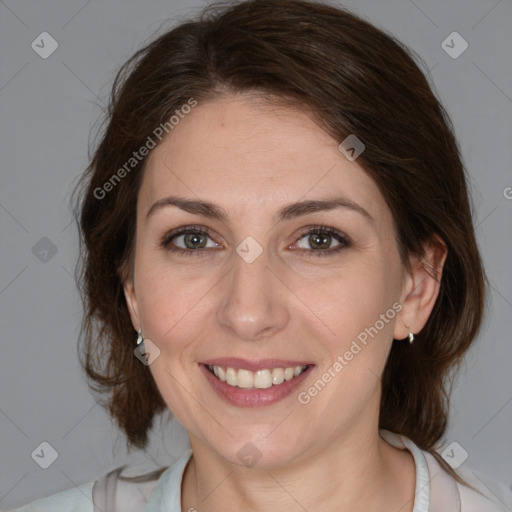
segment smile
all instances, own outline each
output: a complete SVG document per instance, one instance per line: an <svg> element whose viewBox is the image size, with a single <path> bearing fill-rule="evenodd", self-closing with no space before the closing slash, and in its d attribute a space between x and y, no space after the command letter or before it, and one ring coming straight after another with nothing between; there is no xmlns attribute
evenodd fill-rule
<svg viewBox="0 0 512 512"><path fill-rule="evenodd" d="M303 373L308 367L308 365L282 368L264 369L253 371L241 368L237 370L231 367L225 367L214 365L206 365L209 371L215 375L221 381L233 387L249 389L253 388L260 389L266 389L275 386L281 385L283 382L291 380Z"/></svg>
<svg viewBox="0 0 512 512"><path fill-rule="evenodd" d="M247 407L251 408L272 405L294 394L314 368L314 364L298 361L261 360L252 362L235 358L222 358L224 359L206 361L197 365L212 390L225 402L238 407Z"/></svg>

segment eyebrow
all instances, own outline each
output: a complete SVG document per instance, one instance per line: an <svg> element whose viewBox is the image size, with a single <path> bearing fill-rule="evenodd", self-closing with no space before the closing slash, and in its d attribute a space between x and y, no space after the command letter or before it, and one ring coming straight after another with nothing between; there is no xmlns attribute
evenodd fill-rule
<svg viewBox="0 0 512 512"><path fill-rule="evenodd" d="M332 198L300 201L286 205L277 212L273 217L274 222L279 222L292 219L312 213L322 211L329 211L340 208L349 209L354 211L360 214L374 224L375 220L363 207L354 202L342 197L334 197ZM230 218L225 210L210 202L201 200L193 200L187 199L177 196L168 196L155 202L148 211L146 215L146 221L157 211L169 206L173 206L195 215L202 216L226 222Z"/></svg>

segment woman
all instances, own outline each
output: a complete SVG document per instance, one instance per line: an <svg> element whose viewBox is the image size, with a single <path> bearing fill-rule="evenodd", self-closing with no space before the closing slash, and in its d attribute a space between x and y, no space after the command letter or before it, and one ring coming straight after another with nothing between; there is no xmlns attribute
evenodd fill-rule
<svg viewBox="0 0 512 512"><path fill-rule="evenodd" d="M123 68L115 81L106 130L78 191L79 224L84 244L81 283L86 309L83 330L85 372L108 399L105 404L133 447L145 448L155 415L170 409L188 431L191 450L174 465L129 483L115 471L107 477L35 502L18 511L73 510L219 511L285 509L289 510L444 511L500 511L511 496L451 467L437 452L446 428L448 379L479 331L483 313L485 277L475 239L464 170L450 121L407 49L388 35L346 11L321 4L287 0L259 0L206 10L200 20L184 23L139 51Z"/></svg>

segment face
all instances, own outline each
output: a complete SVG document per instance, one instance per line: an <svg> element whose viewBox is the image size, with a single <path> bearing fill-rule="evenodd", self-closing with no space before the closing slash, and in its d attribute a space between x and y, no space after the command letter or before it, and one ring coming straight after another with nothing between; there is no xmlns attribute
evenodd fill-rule
<svg viewBox="0 0 512 512"><path fill-rule="evenodd" d="M210 454L241 466L249 455L262 467L278 467L315 456L358 431L362 436L377 425L380 396L380 378L394 337L405 277L398 252L391 213L376 185L355 161L349 161L338 149L339 142L320 129L305 113L287 108L275 108L248 96L227 98L197 105L150 154L138 198L134 274L124 285L134 326L161 351L149 367L164 401L188 431L192 444ZM327 205L310 201L332 201ZM176 198L189 201L178 205Z"/></svg>

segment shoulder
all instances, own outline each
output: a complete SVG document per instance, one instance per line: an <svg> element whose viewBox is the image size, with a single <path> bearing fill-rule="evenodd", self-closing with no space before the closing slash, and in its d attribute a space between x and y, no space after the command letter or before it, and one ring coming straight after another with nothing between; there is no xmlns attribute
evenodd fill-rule
<svg viewBox="0 0 512 512"><path fill-rule="evenodd" d="M461 512L508 512L512 511L512 490L502 483L482 473L471 468L466 468L463 470L459 470L458 473L473 489L467 486L457 483L461 500Z"/></svg>
<svg viewBox="0 0 512 512"><path fill-rule="evenodd" d="M41 498L19 508L1 512L94 512L98 510L115 512L119 510L125 512L144 510L148 498L156 484L159 476L167 468L160 468L152 464L141 463L120 466L101 476L98 480L90 481L76 487ZM129 480L124 480L127 476Z"/></svg>
<svg viewBox="0 0 512 512"><path fill-rule="evenodd" d="M408 449L414 457L416 468L416 494L414 511L444 512L448 511L467 512L512 512L512 489L482 473L466 466L456 468L455 472L467 485L461 484L441 465L433 454L419 448L416 444L406 437L386 431L381 431L381 436L395 447Z"/></svg>
<svg viewBox="0 0 512 512"><path fill-rule="evenodd" d="M431 497L432 504L439 502L439 507L434 507L435 510L442 510L441 504L445 496L450 493L450 489L456 489L456 499L460 512L512 512L512 490L502 483L488 476L469 467L459 468L454 472L468 485L461 484L447 472L441 466L429 452L423 452L427 461L430 473Z"/></svg>
<svg viewBox="0 0 512 512"><path fill-rule="evenodd" d="M106 511L139 512L143 510L153 511L168 510L180 510L180 487L183 470L190 457L189 451L170 467L162 467L149 463L142 463L122 466L114 469L97 480L88 482L74 488L51 495L34 501L19 508L1 512L87 512Z"/></svg>
<svg viewBox="0 0 512 512"><path fill-rule="evenodd" d="M94 485L95 481L90 481L71 489L56 493L46 497L38 499L24 506L5 512L94 512L94 507L92 499L92 489Z"/></svg>

